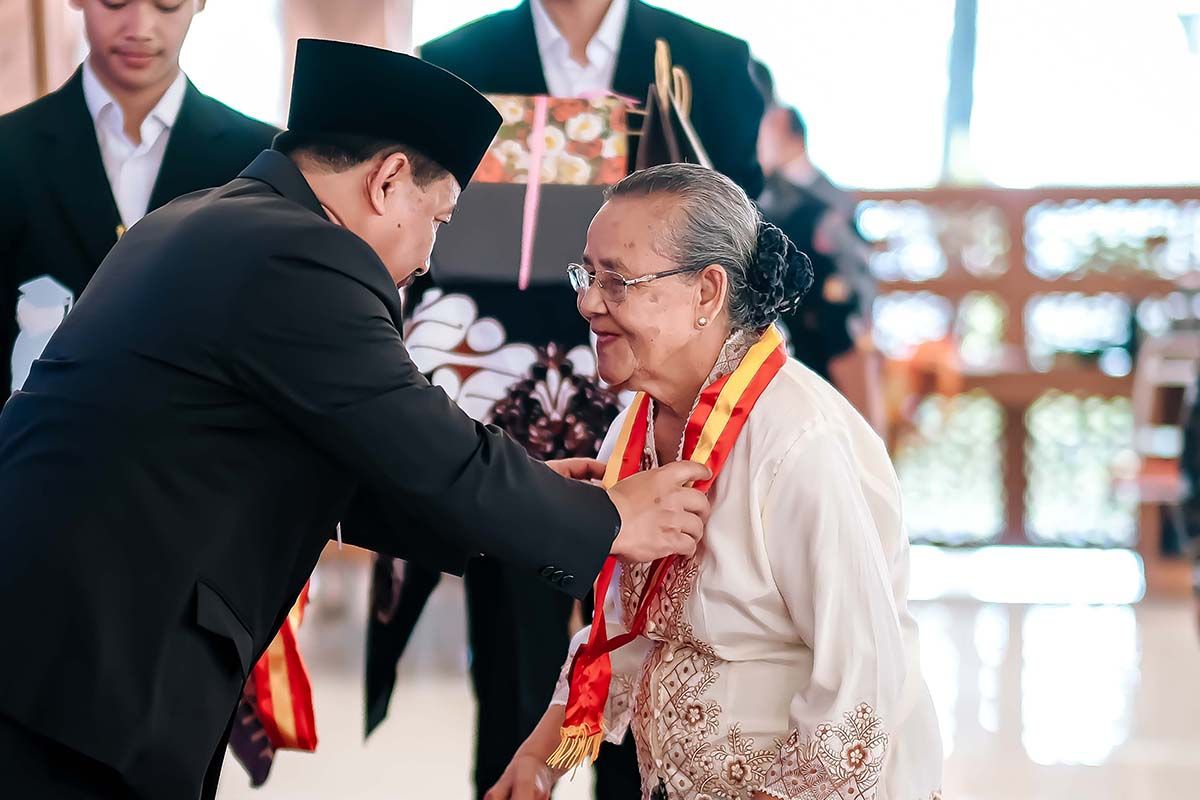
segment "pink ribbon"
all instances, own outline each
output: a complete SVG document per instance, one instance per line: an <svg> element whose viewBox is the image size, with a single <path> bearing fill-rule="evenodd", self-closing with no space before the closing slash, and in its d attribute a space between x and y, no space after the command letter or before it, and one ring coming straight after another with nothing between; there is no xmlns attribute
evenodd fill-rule
<svg viewBox="0 0 1200 800"><path fill-rule="evenodd" d="M529 137L529 165L523 213L521 247L518 276L518 287L522 292L528 288L531 276L537 222L540 204L541 168L545 152L545 130L548 117L549 97L545 95L534 96L532 128ZM605 90L582 94L580 98L589 100L605 97L616 97L631 107L637 105L637 100Z"/></svg>
<svg viewBox="0 0 1200 800"><path fill-rule="evenodd" d="M536 226L540 201L541 167L545 149L545 137L544 133L547 121L549 98L543 95L534 97L532 129L529 135L529 163L526 192L524 202L521 250L518 279L519 290L523 291L527 289L530 281Z"/></svg>

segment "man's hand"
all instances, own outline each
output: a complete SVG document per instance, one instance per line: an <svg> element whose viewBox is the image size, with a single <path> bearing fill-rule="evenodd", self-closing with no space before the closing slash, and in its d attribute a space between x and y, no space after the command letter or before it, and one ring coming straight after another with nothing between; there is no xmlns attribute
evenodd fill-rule
<svg viewBox="0 0 1200 800"><path fill-rule="evenodd" d="M583 458L570 458L566 459L546 461L545 464L561 476L571 479L587 481L593 481L602 479L605 471L605 464L593 459Z"/></svg>
<svg viewBox="0 0 1200 800"><path fill-rule="evenodd" d="M484 800L548 800L555 781L553 773L544 761L534 756L517 752L498 782L486 794Z"/></svg>
<svg viewBox="0 0 1200 800"><path fill-rule="evenodd" d="M690 488L691 483L709 478L711 473L706 466L690 461L681 461L653 470L636 474L619 482L608 491L621 519L621 528L610 553L637 562L648 562L672 554L690 556L694 554L710 511L708 500L702 492Z"/></svg>

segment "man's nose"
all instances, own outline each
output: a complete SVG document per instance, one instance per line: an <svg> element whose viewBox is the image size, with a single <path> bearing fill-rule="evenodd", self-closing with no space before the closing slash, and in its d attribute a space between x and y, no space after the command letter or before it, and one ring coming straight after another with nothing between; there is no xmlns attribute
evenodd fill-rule
<svg viewBox="0 0 1200 800"><path fill-rule="evenodd" d="M157 21L157 17L159 13L152 2L139 1L130 3L126 7L125 33L127 37L140 41L146 41L153 38Z"/></svg>

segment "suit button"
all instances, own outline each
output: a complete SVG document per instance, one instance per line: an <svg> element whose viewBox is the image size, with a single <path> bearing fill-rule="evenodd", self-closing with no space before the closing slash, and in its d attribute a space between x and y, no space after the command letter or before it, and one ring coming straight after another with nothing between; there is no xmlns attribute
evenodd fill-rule
<svg viewBox="0 0 1200 800"><path fill-rule="evenodd" d="M555 567L552 565L548 565L541 568L539 572L540 575L545 578L549 578L555 571Z"/></svg>
<svg viewBox="0 0 1200 800"><path fill-rule="evenodd" d="M565 572L561 570L556 570L550 578L551 581L557 583L561 583L564 577Z"/></svg>
<svg viewBox="0 0 1200 800"><path fill-rule="evenodd" d="M562 579L561 584L564 588L570 586L575 581L575 576L570 574L566 574Z"/></svg>

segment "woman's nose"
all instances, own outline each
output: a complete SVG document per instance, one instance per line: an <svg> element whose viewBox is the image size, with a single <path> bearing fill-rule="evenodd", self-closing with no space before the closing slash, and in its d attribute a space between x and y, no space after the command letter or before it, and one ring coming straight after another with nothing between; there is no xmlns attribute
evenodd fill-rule
<svg viewBox="0 0 1200 800"><path fill-rule="evenodd" d="M604 312L606 308L599 285L594 279L588 288L577 294L577 306L580 313L587 319Z"/></svg>

